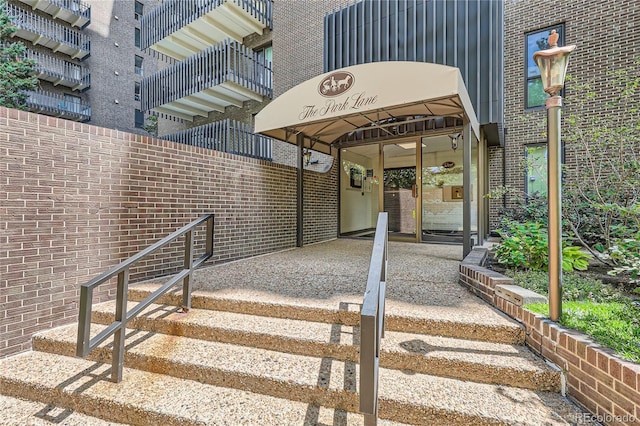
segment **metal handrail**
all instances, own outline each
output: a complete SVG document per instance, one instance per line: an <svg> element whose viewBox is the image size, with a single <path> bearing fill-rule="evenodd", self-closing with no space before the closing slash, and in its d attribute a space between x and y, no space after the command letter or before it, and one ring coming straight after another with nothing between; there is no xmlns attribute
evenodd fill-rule
<svg viewBox="0 0 640 426"><path fill-rule="evenodd" d="M254 134L248 124L229 119L213 122L185 130L180 132L162 136L161 139L205 148L270 161L272 160L272 139L261 135Z"/></svg>
<svg viewBox="0 0 640 426"><path fill-rule="evenodd" d="M121 381L124 359L124 350L125 330L127 323L178 283L183 281L183 310L187 311L191 306L191 279L192 271L213 255L213 242L214 214L206 214L138 253L106 272L81 285L80 303L76 355L80 357L85 357L101 343L111 336L115 335L113 348L111 378L116 383ZM183 269L129 311L127 311L127 295L130 267L140 260L174 241L185 234L184 259ZM117 275L118 279L117 286L115 320L92 339L90 333L93 289ZM193 230L206 221L206 231L205 252L201 257L194 261L193 256L194 243L193 238Z"/></svg>
<svg viewBox="0 0 640 426"><path fill-rule="evenodd" d="M384 337L385 309L385 296L387 276L388 256L388 212L381 212L378 217L367 283L362 306L360 320L360 402L359 409L364 415L364 426L372 426L377 424L378 412L378 375L381 338Z"/></svg>
<svg viewBox="0 0 640 426"><path fill-rule="evenodd" d="M142 93L141 106L143 110L149 110L210 89L228 82L232 82L263 96L272 97L272 63L261 58L259 53L245 46L240 42L230 39L226 39L185 59L144 78L141 82Z"/></svg>
<svg viewBox="0 0 640 426"><path fill-rule="evenodd" d="M44 17L28 11L11 4L6 4L6 12L10 17L13 24L20 29L49 38L63 45L69 46L80 52L78 52L77 56L82 52L86 52L85 56L78 59L83 60L90 52L90 37L83 32L66 27Z"/></svg>

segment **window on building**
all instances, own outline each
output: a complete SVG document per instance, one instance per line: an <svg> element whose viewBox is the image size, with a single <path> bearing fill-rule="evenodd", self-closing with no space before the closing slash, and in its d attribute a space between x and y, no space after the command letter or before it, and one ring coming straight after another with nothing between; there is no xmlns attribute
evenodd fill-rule
<svg viewBox="0 0 640 426"><path fill-rule="evenodd" d="M546 105L545 101L548 95L544 92L540 75L539 69L533 59L533 55L536 51L548 49L548 37L551 31L555 29L560 36L559 41L559 45L564 45L564 23L559 25L528 33L525 36L526 47L525 74L526 78L525 93L525 108L534 108Z"/></svg>
<svg viewBox="0 0 640 426"><path fill-rule="evenodd" d="M535 144L525 145L526 176L525 179L525 193L529 195L536 193L540 195L547 196L548 191L547 187L548 179L548 148L545 142L540 144ZM564 180L564 174L565 152L564 145L562 142L560 156L560 160L562 169L561 174L561 180Z"/></svg>
<svg viewBox="0 0 640 426"><path fill-rule="evenodd" d="M134 68L135 74L141 75L142 77L143 73L143 59L141 56L135 55L135 64Z"/></svg>
<svg viewBox="0 0 640 426"><path fill-rule="evenodd" d="M144 124L144 113L141 111L137 109L135 111L135 127L138 128L142 128Z"/></svg>
<svg viewBox="0 0 640 426"><path fill-rule="evenodd" d="M139 82L135 82L134 97L135 101L140 101L140 94L141 86Z"/></svg>
<svg viewBox="0 0 640 426"><path fill-rule="evenodd" d="M546 144L534 144L525 146L526 175L525 188L526 194L531 195L537 193L540 195L547 196L547 155L548 153Z"/></svg>
<svg viewBox="0 0 640 426"><path fill-rule="evenodd" d="M141 44L141 31L139 28L135 28L135 46L138 48L140 48Z"/></svg>
<svg viewBox="0 0 640 426"><path fill-rule="evenodd" d="M256 51L257 54L258 52L258 58L264 63L265 61L272 62L272 46L266 46Z"/></svg>
<svg viewBox="0 0 640 426"><path fill-rule="evenodd" d="M259 82L268 86L271 87L272 81L272 46L267 46L257 50L256 49L258 63L264 64L263 72L258 73Z"/></svg>
<svg viewBox="0 0 640 426"><path fill-rule="evenodd" d="M136 20L140 20L143 14L143 4L137 1L135 1L135 5L134 7L135 9L134 16Z"/></svg>

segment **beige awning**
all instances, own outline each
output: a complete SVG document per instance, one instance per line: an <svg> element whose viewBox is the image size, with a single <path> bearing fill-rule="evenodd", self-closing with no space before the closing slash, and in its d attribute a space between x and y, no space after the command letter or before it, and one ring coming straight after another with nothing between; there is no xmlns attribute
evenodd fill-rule
<svg viewBox="0 0 640 426"><path fill-rule="evenodd" d="M414 62L377 62L348 67L320 75L295 86L271 102L255 118L255 132L277 139L295 143L297 134L302 133L315 149L326 152L329 146L343 136L355 131L384 127L387 123L408 118L414 121L448 117L458 118L469 124L475 137L479 139L479 125L464 83L458 68L428 63Z"/></svg>

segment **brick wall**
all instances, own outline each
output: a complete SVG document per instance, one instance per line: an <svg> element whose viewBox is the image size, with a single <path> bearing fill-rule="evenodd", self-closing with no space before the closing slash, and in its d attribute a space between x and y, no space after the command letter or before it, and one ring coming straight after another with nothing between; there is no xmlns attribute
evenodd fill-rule
<svg viewBox="0 0 640 426"><path fill-rule="evenodd" d="M333 161L331 169L326 173L322 173L304 170L304 244L308 244L331 239L336 238L338 233L338 174L339 170L337 161Z"/></svg>
<svg viewBox="0 0 640 426"><path fill-rule="evenodd" d="M273 1L273 29L272 33L274 98L282 94L294 86L323 73L324 37L324 18L325 14L353 2L349 0L298 0L294 1ZM273 149L274 160L283 164L293 165L297 164L297 151L290 144L280 143L275 143Z"/></svg>
<svg viewBox="0 0 640 426"><path fill-rule="evenodd" d="M226 261L296 246L296 170L291 167L29 113L0 108L0 350L0 358L28 349L32 333L76 320L79 285L207 212L215 212L214 261ZM329 174L307 173L305 187L307 204L305 243L336 237L337 217L336 165ZM170 273L181 261L167 258L181 249L178 243L132 271L132 280ZM96 303L114 296L111 283L95 295Z"/></svg>
<svg viewBox="0 0 640 426"><path fill-rule="evenodd" d="M634 66L634 60L640 56L640 3L635 0L617 0L613 2L596 2L589 0L578 0L567 2L552 0L506 0L504 11L504 61L505 67L504 78L506 143L505 183L523 191L525 175L522 164L525 144L546 142L546 110L542 108L532 111L525 111L524 105L525 71L525 33L545 28L560 23L565 23L565 44L576 44L577 48L571 56L567 73L578 83L593 82L597 96L584 108L568 106L564 109L567 114L579 114L584 117L601 113L602 107L613 99L614 93L603 84L607 78L607 72ZM565 154L565 163L570 170L580 158L571 147L567 147ZM572 81L566 81L565 100L570 101L572 95L576 95ZM491 189L502 184L502 173L491 174ZM495 226L495 214L502 200L496 200L491 203L492 222ZM491 157L501 164L501 149L494 149Z"/></svg>
<svg viewBox="0 0 640 426"><path fill-rule="evenodd" d="M459 280L461 284L524 325L526 333L526 343L533 351L551 361L561 368L566 377L566 391L568 395L582 405L593 414L592 419L606 425L627 426L640 424L640 365L620 359L610 350L595 343L587 336L579 332L565 328L512 302L495 294L496 285L513 284L513 280L481 266L485 249L475 248L464 260L460 266Z"/></svg>

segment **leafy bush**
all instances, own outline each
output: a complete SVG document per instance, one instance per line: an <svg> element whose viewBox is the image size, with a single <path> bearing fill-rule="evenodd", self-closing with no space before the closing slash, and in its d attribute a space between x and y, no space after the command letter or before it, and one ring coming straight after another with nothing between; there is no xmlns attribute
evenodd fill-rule
<svg viewBox="0 0 640 426"><path fill-rule="evenodd" d="M498 246L495 253L496 260L501 264L507 267L518 269L547 270L548 266L548 236L547 231L541 223L528 221L523 223L515 221L507 221L504 227L498 231L503 240ZM579 247L570 246L563 238L563 255L562 269L567 272L575 270L587 270L588 262L593 256L581 251Z"/></svg>
<svg viewBox="0 0 640 426"><path fill-rule="evenodd" d="M631 283L640 283L640 232L637 232L634 238L617 239L613 240L613 245L608 248L602 248L600 258L613 261L616 266L607 273L610 275L629 274ZM636 291L640 290L639 286Z"/></svg>
<svg viewBox="0 0 640 426"><path fill-rule="evenodd" d="M613 286L605 284L600 280L588 277L584 277L574 273L563 274L562 293L562 301L590 301L596 303L615 302L628 300L625 296ZM507 275L514 279L514 284L531 290L542 295L548 295L548 274L543 271L507 271Z"/></svg>
<svg viewBox="0 0 640 426"><path fill-rule="evenodd" d="M562 270L568 272L574 270L584 271L588 269L589 261L592 257L591 255L586 253L582 251L580 247L567 245L563 247L562 252Z"/></svg>
<svg viewBox="0 0 640 426"><path fill-rule="evenodd" d="M495 254L496 260L503 265L517 269L525 269L544 270L547 262L547 239L546 232L540 223L534 222L527 222L521 223L514 221L507 221L505 227L498 230L498 232L502 238L502 242L497 248Z"/></svg>

